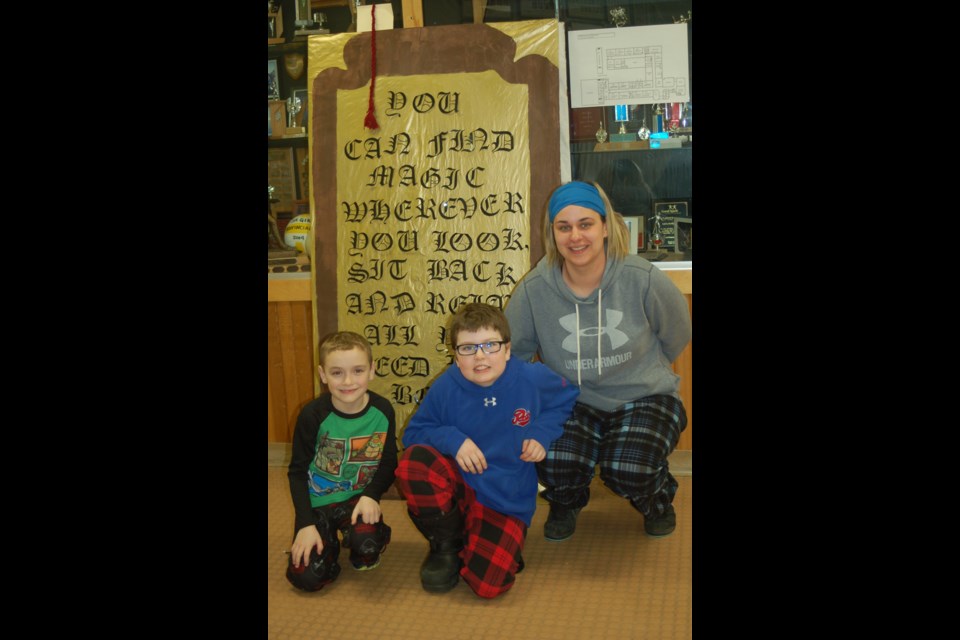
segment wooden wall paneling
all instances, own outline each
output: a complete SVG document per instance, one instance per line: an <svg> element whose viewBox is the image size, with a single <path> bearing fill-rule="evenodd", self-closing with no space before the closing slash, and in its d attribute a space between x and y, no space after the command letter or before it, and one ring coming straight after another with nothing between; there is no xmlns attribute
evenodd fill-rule
<svg viewBox="0 0 960 640"><path fill-rule="evenodd" d="M285 400L285 407L284 430L288 431L292 429L291 423L295 423L299 409L298 405L299 395L297 389L297 346L295 342L293 331L293 303L287 302L277 303L280 346L283 362L283 374L284 378L283 389Z"/></svg>
<svg viewBox="0 0 960 640"><path fill-rule="evenodd" d="M302 407L314 397L313 332L310 302L268 302L268 442L291 443L296 420Z"/></svg>
<svg viewBox="0 0 960 640"><path fill-rule="evenodd" d="M292 302L291 306L293 325L292 335L296 356L294 385L296 397L296 411L293 419L288 425L289 430L285 442L292 442L296 418L303 406L314 398L314 378L316 369L313 363L313 350L312 323L310 303L298 302Z"/></svg>
<svg viewBox="0 0 960 640"><path fill-rule="evenodd" d="M270 372L270 367L268 363L268 405L267 409L268 419L268 443L272 443L279 442L275 433L275 427L277 423L274 411L275 404L273 398L273 387Z"/></svg>
<svg viewBox="0 0 960 640"><path fill-rule="evenodd" d="M285 440L286 426L286 395L284 391L284 367L278 315L278 306L285 303L268 302L268 442L289 442L293 440Z"/></svg>

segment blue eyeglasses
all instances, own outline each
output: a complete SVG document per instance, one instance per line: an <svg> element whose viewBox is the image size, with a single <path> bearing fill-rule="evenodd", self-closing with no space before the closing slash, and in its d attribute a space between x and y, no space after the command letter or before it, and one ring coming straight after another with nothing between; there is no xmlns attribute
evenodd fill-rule
<svg viewBox="0 0 960 640"><path fill-rule="evenodd" d="M499 352L504 344L510 341L488 341L488 342L476 344L461 344L456 346L455 350L459 355L466 356L471 356L476 354L478 349L482 349L485 354L491 354Z"/></svg>

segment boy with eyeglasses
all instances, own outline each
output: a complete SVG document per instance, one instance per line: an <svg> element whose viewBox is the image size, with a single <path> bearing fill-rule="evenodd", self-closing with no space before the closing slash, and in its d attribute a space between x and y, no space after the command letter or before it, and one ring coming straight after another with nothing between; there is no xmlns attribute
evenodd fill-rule
<svg viewBox="0 0 960 640"><path fill-rule="evenodd" d="M474 302L461 307L452 319L449 334L455 354L454 363L434 381L403 433L404 450L396 469L397 485L406 500L412 522L430 543L430 552L420 568L421 584L429 592L445 592L455 587L461 577L479 597L494 598L510 589L523 566L521 551L535 510L538 486L535 463L543 460L551 443L560 436L579 394L579 388L541 364L510 360L510 327L502 311L490 305Z"/></svg>

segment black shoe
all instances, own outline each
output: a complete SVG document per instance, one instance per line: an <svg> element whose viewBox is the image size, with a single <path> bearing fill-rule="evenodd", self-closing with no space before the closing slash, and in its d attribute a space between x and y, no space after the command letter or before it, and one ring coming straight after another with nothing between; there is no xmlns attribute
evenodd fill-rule
<svg viewBox="0 0 960 640"><path fill-rule="evenodd" d="M354 569L361 571L373 570L379 566L382 555L391 538L391 528L381 521L373 525L366 525L361 520L354 526L354 535L357 539L352 539L349 528L343 531L344 545L350 548L350 561Z"/></svg>
<svg viewBox="0 0 960 640"><path fill-rule="evenodd" d="M422 563L420 571L421 583L424 590L441 594L452 589L459 583L459 571L463 564L459 556L463 548L463 521L459 509L455 508L446 514L434 515L423 518L408 511L412 521L417 528L429 541L430 549L428 556Z"/></svg>
<svg viewBox="0 0 960 640"><path fill-rule="evenodd" d="M551 504L549 514L546 522L544 526L544 535L547 540L552 541L562 541L571 537L575 530L577 517L581 508L569 508L559 507Z"/></svg>
<svg viewBox="0 0 960 640"><path fill-rule="evenodd" d="M462 561L459 557L459 551L463 548L460 541L446 542L431 543L431 550L427 557L422 563L420 572L422 588L428 592L441 593L449 591L459 583L459 571L462 566Z"/></svg>
<svg viewBox="0 0 960 640"><path fill-rule="evenodd" d="M668 535L674 531L676 526L676 515L673 505L668 505L664 513L656 517L645 516L644 523L644 527L647 534L652 537L662 537Z"/></svg>

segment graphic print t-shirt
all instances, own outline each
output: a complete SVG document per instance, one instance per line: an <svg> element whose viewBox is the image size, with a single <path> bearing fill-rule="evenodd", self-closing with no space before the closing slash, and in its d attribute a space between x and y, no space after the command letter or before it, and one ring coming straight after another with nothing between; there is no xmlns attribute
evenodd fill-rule
<svg viewBox="0 0 960 640"><path fill-rule="evenodd" d="M388 434L388 419L379 409L371 404L363 414L347 416L334 410L328 413L319 425L314 457L309 466L309 492L312 508L346 500L359 493L368 485L379 465Z"/></svg>

